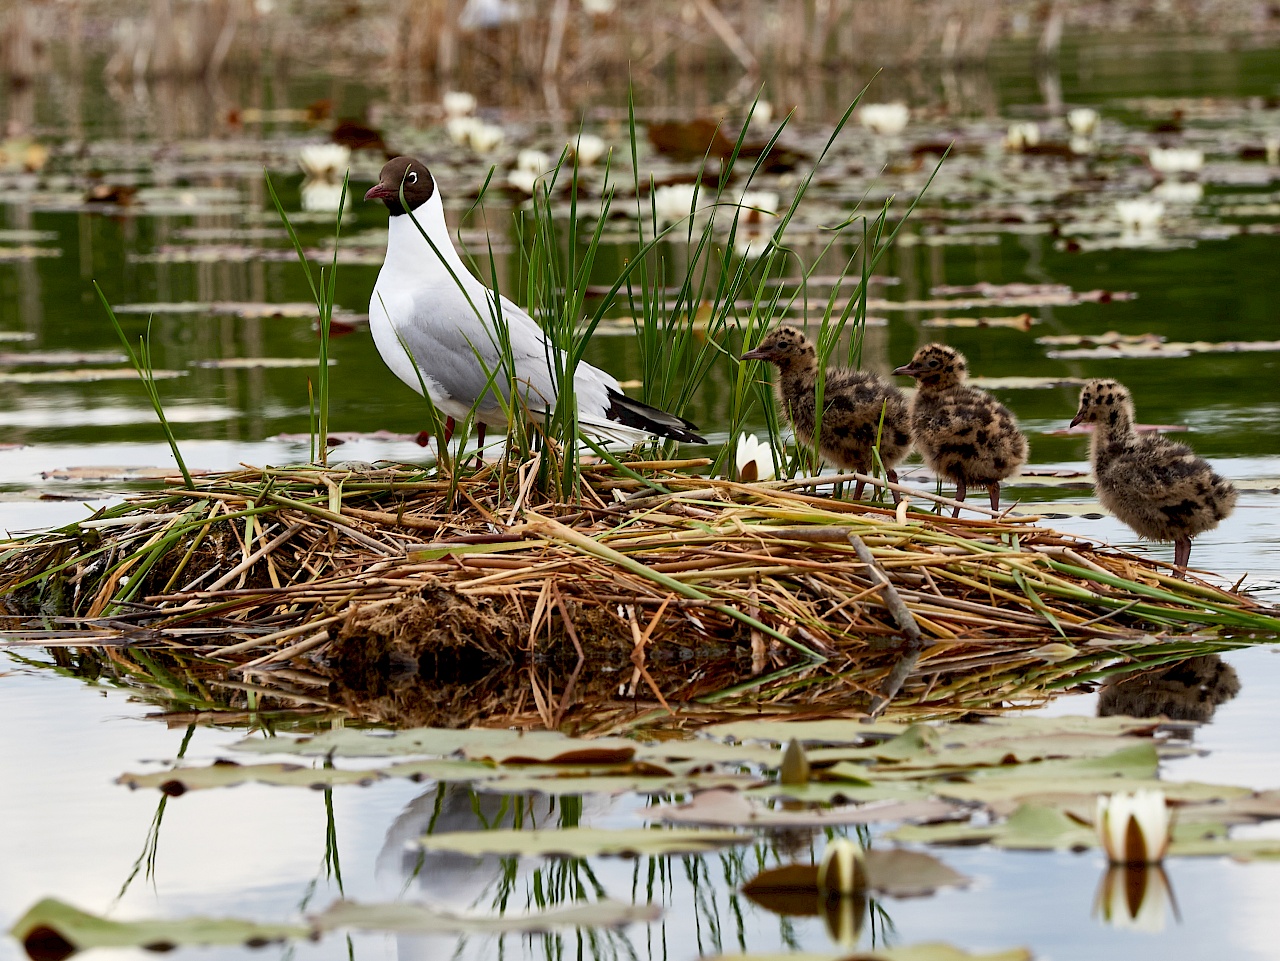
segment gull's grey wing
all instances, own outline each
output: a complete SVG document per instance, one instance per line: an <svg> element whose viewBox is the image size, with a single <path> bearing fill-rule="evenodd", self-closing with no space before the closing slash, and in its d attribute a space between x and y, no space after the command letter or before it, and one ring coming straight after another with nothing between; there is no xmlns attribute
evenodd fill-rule
<svg viewBox="0 0 1280 961"><path fill-rule="evenodd" d="M477 312L489 311L493 302L483 295L472 297L476 310L455 292L443 296L440 290L428 288L415 293L403 316L391 316L393 324L419 367L453 400L465 407L473 406L489 384L489 373L496 372L492 385L505 400L509 395L509 381L501 366L494 319L486 312L482 322ZM529 406L534 409L554 404L556 393L552 370L553 356L543 334L526 312L502 297L500 314L508 327L516 375ZM477 412L498 417L502 408L490 389Z"/></svg>

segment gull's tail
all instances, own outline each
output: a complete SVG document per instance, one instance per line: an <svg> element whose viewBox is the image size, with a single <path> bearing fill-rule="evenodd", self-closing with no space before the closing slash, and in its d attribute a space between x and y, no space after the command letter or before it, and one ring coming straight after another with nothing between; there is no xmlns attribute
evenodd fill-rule
<svg viewBox="0 0 1280 961"><path fill-rule="evenodd" d="M704 444L708 442L697 432L697 426L692 422L629 397L610 387L607 391L609 404L604 413L608 423L602 423L589 418L580 418L580 425L589 432L608 433L611 426L616 425L649 435L654 435L687 443Z"/></svg>

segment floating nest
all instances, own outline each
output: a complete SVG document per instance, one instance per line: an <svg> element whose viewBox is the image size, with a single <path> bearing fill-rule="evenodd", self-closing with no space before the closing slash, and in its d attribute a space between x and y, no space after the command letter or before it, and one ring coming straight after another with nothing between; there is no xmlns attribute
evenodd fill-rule
<svg viewBox="0 0 1280 961"><path fill-rule="evenodd" d="M487 465L470 477L442 478L418 468L242 470L138 497L63 529L0 544L0 587L8 640L53 647L63 662L92 649L97 666L187 692L169 706L333 711L396 725L502 723L602 731L672 721L681 725L750 713L945 716L1038 699L1106 673L1104 664L1166 662L1251 634L1280 632L1280 611L1195 579L1181 580L1165 565L974 506L975 519L953 519L915 509L945 499L915 492L899 510L815 495L839 477L744 485L694 474L706 461L609 464L584 469L579 501L563 505L539 496L537 458L517 471Z"/></svg>

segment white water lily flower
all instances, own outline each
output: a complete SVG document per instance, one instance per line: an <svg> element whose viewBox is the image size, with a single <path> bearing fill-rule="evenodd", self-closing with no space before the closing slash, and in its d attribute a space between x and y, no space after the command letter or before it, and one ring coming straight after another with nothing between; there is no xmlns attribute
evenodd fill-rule
<svg viewBox="0 0 1280 961"><path fill-rule="evenodd" d="M1159 863L1164 857L1170 841L1171 817L1164 793L1158 790L1141 790L1131 793L1121 792L1108 796L1099 796L1097 801L1095 829L1111 863L1135 865Z"/></svg>
<svg viewBox="0 0 1280 961"><path fill-rule="evenodd" d="M1110 866L1105 875L1095 898L1094 914L1113 927L1150 933L1159 933L1165 929L1169 910L1173 902L1168 880L1162 868L1154 865Z"/></svg>
<svg viewBox="0 0 1280 961"><path fill-rule="evenodd" d="M755 434L743 434L739 436L735 456L735 465L738 479L747 483L770 480L775 476L772 450L768 442L762 442Z"/></svg>
<svg viewBox="0 0 1280 961"><path fill-rule="evenodd" d="M1083 136L1073 135L1070 140L1069 145L1071 150L1074 154L1081 155L1091 154L1095 149L1095 144L1090 138Z"/></svg>
<svg viewBox="0 0 1280 961"><path fill-rule="evenodd" d="M1191 204L1198 203L1203 197L1204 188L1198 181L1180 181L1168 180L1162 182L1153 188L1152 195L1158 197L1163 201L1171 203Z"/></svg>
<svg viewBox="0 0 1280 961"><path fill-rule="evenodd" d="M1116 212L1125 230L1141 232L1153 231L1164 214L1164 204L1158 200L1140 197L1116 202L1115 206Z"/></svg>
<svg viewBox="0 0 1280 961"><path fill-rule="evenodd" d="M865 854L860 844L847 838L837 838L827 843L818 870L818 887L821 894L851 895L865 890L867 886L866 861Z"/></svg>
<svg viewBox="0 0 1280 961"><path fill-rule="evenodd" d="M754 103L748 118L748 125L753 125L766 126L770 124L773 118L774 111L772 105L769 101L761 99Z"/></svg>
<svg viewBox="0 0 1280 961"><path fill-rule="evenodd" d="M1003 142L1004 146L1007 150L1017 152L1022 151L1029 147L1038 145L1040 141L1040 132L1038 124L1033 121L1015 122L1009 126Z"/></svg>
<svg viewBox="0 0 1280 961"><path fill-rule="evenodd" d="M746 190L742 195L738 204L742 209L739 218L739 223L758 223L777 215L779 204L779 196L776 191L762 190Z"/></svg>
<svg viewBox="0 0 1280 961"><path fill-rule="evenodd" d="M299 151L298 163L305 176L312 180L341 183L349 164L351 152L349 148L343 145L330 143L304 145Z"/></svg>
<svg viewBox="0 0 1280 961"><path fill-rule="evenodd" d="M897 136L905 130L910 118L910 108L905 104L900 102L888 103L866 104L858 110L859 119L863 126L879 136Z"/></svg>
<svg viewBox="0 0 1280 961"><path fill-rule="evenodd" d="M581 133L573 145L575 155L580 166L592 166L603 156L607 148L605 141L598 135L587 133Z"/></svg>
<svg viewBox="0 0 1280 961"><path fill-rule="evenodd" d="M309 178L303 181L301 188L301 206L304 211L311 212L337 212L342 201L342 184L326 180L316 180Z"/></svg>
<svg viewBox="0 0 1280 961"><path fill-rule="evenodd" d="M534 193L539 174L533 171L518 168L509 172L507 179L508 184L512 187L531 197Z"/></svg>
<svg viewBox="0 0 1280 961"><path fill-rule="evenodd" d="M526 148L519 151L516 165L517 169L539 175L551 169L553 165L551 158L546 152L539 150Z"/></svg>
<svg viewBox="0 0 1280 961"><path fill-rule="evenodd" d="M442 103L445 114L449 117L463 117L473 114L477 107L477 99L473 94L463 91L448 91L443 94Z"/></svg>
<svg viewBox="0 0 1280 961"><path fill-rule="evenodd" d="M659 224L675 223L690 216L695 196L696 184L673 184L658 187L654 193L653 202ZM705 191L697 191L698 200L705 197Z"/></svg>
<svg viewBox="0 0 1280 961"><path fill-rule="evenodd" d="M487 153L491 152L501 145L505 138L505 134L502 128L496 125L482 122L472 129L470 135L470 142L473 149L478 153Z"/></svg>
<svg viewBox="0 0 1280 961"><path fill-rule="evenodd" d="M1069 111L1066 118L1069 127L1075 135L1087 138L1091 137L1097 127L1099 120L1099 115L1096 110L1086 107L1077 107Z"/></svg>
<svg viewBox="0 0 1280 961"><path fill-rule="evenodd" d="M734 235L733 249L736 255L745 260L754 260L764 255L769 248L772 237L772 232L748 229L741 229Z"/></svg>
<svg viewBox="0 0 1280 961"><path fill-rule="evenodd" d="M1163 174L1195 173L1202 169L1204 161L1203 151L1193 148L1168 148L1152 147L1149 152L1149 161L1152 168Z"/></svg>
<svg viewBox="0 0 1280 961"><path fill-rule="evenodd" d="M448 135L453 142L461 146L466 145L470 142L473 131L482 126L482 122L479 118L472 116L457 116L449 118L446 122L446 130Z"/></svg>

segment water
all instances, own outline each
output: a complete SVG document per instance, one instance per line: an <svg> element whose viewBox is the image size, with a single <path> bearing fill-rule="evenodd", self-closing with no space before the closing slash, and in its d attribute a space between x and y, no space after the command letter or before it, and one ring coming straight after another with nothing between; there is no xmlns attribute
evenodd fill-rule
<svg viewBox="0 0 1280 961"><path fill-rule="evenodd" d="M1133 389L1143 423L1189 425L1188 441L1247 490L1231 519L1196 541L1192 563L1279 596L1280 530L1272 492L1280 473L1276 352L1207 354L1164 360L1053 360L1033 338L1058 333L1155 332L1172 341L1268 340L1279 336L1272 286L1278 239L1265 231L1221 236L1223 225L1274 228L1280 169L1235 161L1234 147L1280 130L1280 112L1248 99L1280 92L1280 54L1080 50L1064 56L1060 96L1101 108L1114 151L1132 150L1132 163L1110 161L1111 186L1072 185L1053 165L988 153L982 163L958 157L924 208L989 203L1017 218L978 217L989 240L901 246L880 269L899 283L876 291L893 301L927 298L937 285L1027 282L1137 293L1135 300L1027 309L1040 323L1029 331L923 328L940 310L883 311L889 326L868 331L867 362L882 370L905 362L918 344L938 337L963 349L981 376L1115 376ZM836 950L819 918L778 919L735 893L759 863L785 859L776 839L723 855L652 862L602 859L564 864L433 861L418 873L401 848L441 804L440 830L472 827L499 814L493 798L399 780L333 791L330 823L324 793L251 785L187 795L165 803L153 868L126 882L145 853L160 794L117 786L116 777L174 758L188 730L156 720L145 689L90 683L54 669L51 655L30 649L0 658L0 813L9 829L0 834L0 923L6 925L47 894L117 917L223 915L282 921L322 908L339 895L372 902L408 894L462 907L488 908L503 890L520 910L541 890L579 883L625 901L650 899L666 908L662 921L612 934L451 938L366 935L264 949L268 955L293 958L564 957L683 959L719 951ZM25 95L38 131L60 145L43 179L5 173L0 201L0 247L28 242L61 254L0 262L0 332L33 335L4 351L120 351L88 282L97 278L112 303L305 301L309 295L297 263L261 255L285 248L260 177L269 165L291 212L299 209L296 146L321 137L296 125L231 131L203 96L146 104L114 102L88 83L82 131L90 161L60 139L60 88L46 84ZM1181 921L1169 909L1162 934L1116 929L1092 916L1104 861L1099 854L1012 854L979 847L934 852L975 883L922 900L884 900L862 931L862 946L946 940L973 950L1027 945L1043 958L1200 958L1212 951L1259 959L1274 957L1276 865L1181 858L1167 867ZM190 466L214 470L306 459L307 368L212 369L193 365L212 359L313 357L316 341L307 318L248 317L157 314L151 327L157 366L184 374L160 385ZM7 383L0 404L4 441L22 446L0 450L0 529L19 531L68 522L115 496L121 482L41 476L71 466L173 467L169 452L135 381ZM1152 187L1136 145L1172 101L1145 106L1137 97L1200 96L1185 138L1208 151L1204 199L1173 216L1165 234L1186 246L1072 250L1070 238L1090 239L1116 193L1143 194ZM1195 737L1204 754L1165 764L1164 777L1280 788L1269 718L1280 688L1280 660L1265 646L1226 655L1243 687ZM419 401L388 377L364 330L335 341L331 430L397 435L356 439L338 450L342 459L422 459L410 437L424 425ZM1009 118L1035 115L1046 88L1018 59L960 80L885 77L885 96L910 95L915 106L949 104L966 135L993 143ZM1046 435L1071 420L1075 388L1003 392L1031 435L1034 466L1085 470L1085 439ZM351 261L339 268L339 306L362 313L376 274L384 212L356 202L348 214ZM143 204L91 213L78 207L90 165L111 181L141 184ZM1140 544L1115 520L1070 516L1050 522L1063 529L1171 560L1172 547ZM583 824L638 826L642 798L585 798ZM450 214L462 215L482 165L451 148L440 148L452 186ZM724 371L714 371L689 414L722 443ZM210 762L244 731L210 724L193 729L185 759ZM625 378L638 361L633 342L614 337L594 344L588 358ZM808 130L820 130L851 92L838 83L808 91ZM498 253L510 252L518 239L499 201L487 211ZM913 195L928 171L888 173L877 190ZM318 94L314 78L274 92L295 107ZM1063 697L1049 711L1094 714L1096 695ZM554 142L534 116L511 124L512 136ZM528 814L556 824L579 813L531 800ZM68 359L51 367L17 363L0 371L82 370L100 365ZM348 104L382 103L376 87L344 85ZM608 247L597 280L616 274L627 248ZM617 98L596 108L602 131L616 134ZM332 228L322 221L300 225L306 243L319 244ZM972 200L982 169L991 169L993 200ZM1011 497L1060 500L1062 492L1022 486ZM519 288L519 263L498 261L506 289ZM249 957L248 950L208 949L185 957ZM329 828L337 839L338 871L324 853ZM838 182L814 203L833 203L849 189ZM40 231L38 241L6 239L3 230ZM823 845L819 837L800 842L802 860ZM18 944L3 940L0 958L22 956ZM1010 315L1022 309L984 308L968 315ZM198 263L173 258L205 244ZM122 315L135 337L145 317ZM364 160L361 193L378 163Z"/></svg>

